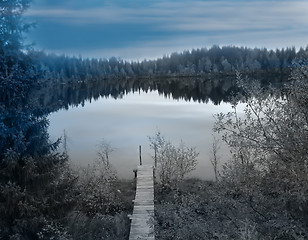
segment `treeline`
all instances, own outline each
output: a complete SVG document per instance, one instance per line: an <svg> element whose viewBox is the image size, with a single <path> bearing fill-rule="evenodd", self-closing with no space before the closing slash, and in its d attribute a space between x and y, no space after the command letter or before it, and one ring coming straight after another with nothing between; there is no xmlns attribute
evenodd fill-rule
<svg viewBox="0 0 308 240"><path fill-rule="evenodd" d="M284 49L269 50L265 48L253 48L230 46L219 47L215 45L209 49L205 48L199 49L194 49L190 51L185 51L181 53L174 53L169 56L165 56L156 60L133 61L129 62L113 57L106 59L84 59L80 57L69 57L64 55L46 54L45 52L29 51L29 56L36 62L37 70L41 72L41 78L47 80L58 82L62 82L83 81L92 79L113 78L155 76L200 76L210 73L226 73L238 71L260 71L271 72L273 71L280 72L285 69L291 67L294 61L301 58L308 51L308 47L297 50L293 47Z"/></svg>

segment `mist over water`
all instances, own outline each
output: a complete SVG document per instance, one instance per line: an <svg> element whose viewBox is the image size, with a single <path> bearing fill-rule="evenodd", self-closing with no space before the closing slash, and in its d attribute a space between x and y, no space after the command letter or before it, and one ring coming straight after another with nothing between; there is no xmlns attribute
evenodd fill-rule
<svg viewBox="0 0 308 240"><path fill-rule="evenodd" d="M65 129L68 139L68 150L71 161L75 164L85 166L92 162L97 156L98 145L103 138L110 143L114 149L110 156L110 161L117 171L120 178L129 178L133 177L133 170L139 163L139 145L142 145L142 159L144 163L153 163L152 157L153 152L149 147L149 143L148 136L153 136L157 130L161 131L166 138L176 145L182 140L189 146L195 147L200 154L198 158L199 162L196 170L190 175L206 179L212 179L214 176L212 167L210 161L210 150L212 142L212 138L214 119L213 115L220 112L226 112L231 110L231 105L227 103L222 103L218 106L211 103L201 103L190 101L169 99L159 95L157 91L125 94L122 99L104 98L100 98L96 101L85 103L84 107L80 106L58 111L50 114L49 118L50 122L49 131L52 141L62 136ZM222 148L220 154L223 159L227 158L228 152L226 148Z"/></svg>

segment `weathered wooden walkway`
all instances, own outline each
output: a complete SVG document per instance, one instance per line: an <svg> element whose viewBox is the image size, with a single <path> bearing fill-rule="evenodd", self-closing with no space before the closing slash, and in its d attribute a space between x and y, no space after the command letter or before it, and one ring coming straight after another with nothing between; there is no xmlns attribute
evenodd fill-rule
<svg viewBox="0 0 308 240"><path fill-rule="evenodd" d="M154 223L153 219L154 215L154 197L153 170L153 166L147 165L142 165L138 167L137 177L136 192L136 197L135 195L133 214L131 217L131 226L129 240L142 240L140 239L149 240L155 240L154 233Z"/></svg>

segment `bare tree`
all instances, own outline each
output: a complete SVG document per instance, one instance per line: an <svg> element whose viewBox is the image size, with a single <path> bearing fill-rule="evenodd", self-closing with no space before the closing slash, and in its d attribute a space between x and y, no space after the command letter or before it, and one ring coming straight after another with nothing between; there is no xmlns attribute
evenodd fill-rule
<svg viewBox="0 0 308 240"><path fill-rule="evenodd" d="M68 156L69 149L68 147L68 143L72 142L71 141L71 140L67 133L65 129L63 131L63 136L62 145L63 151L66 156Z"/></svg>
<svg viewBox="0 0 308 240"><path fill-rule="evenodd" d="M100 143L98 145L98 149L97 153L99 157L99 158L102 162L103 163L107 166L111 165L110 164L109 159L110 154L114 151L114 148L112 148L111 143L112 142L107 141L104 139L102 139Z"/></svg>
<svg viewBox="0 0 308 240"><path fill-rule="evenodd" d="M187 147L182 140L178 147L174 146L170 141L166 140L164 136L158 131L153 138L149 136L150 146L155 152L155 156L152 156L157 163L157 172L161 181L162 185L169 185L173 182L177 183L183 180L185 176L196 168L197 162L197 158L199 154L194 147Z"/></svg>
<svg viewBox="0 0 308 240"><path fill-rule="evenodd" d="M199 154L194 147L187 147L183 141L181 141L180 145L177 147L176 152L176 166L178 178L181 182L187 174L196 169L197 162L197 158Z"/></svg>
<svg viewBox="0 0 308 240"><path fill-rule="evenodd" d="M215 180L218 181L218 167L220 160L220 156L218 154L220 147L220 140L215 137L217 136L213 135L213 139L211 151L211 155L210 160L212 165L213 165L215 177Z"/></svg>

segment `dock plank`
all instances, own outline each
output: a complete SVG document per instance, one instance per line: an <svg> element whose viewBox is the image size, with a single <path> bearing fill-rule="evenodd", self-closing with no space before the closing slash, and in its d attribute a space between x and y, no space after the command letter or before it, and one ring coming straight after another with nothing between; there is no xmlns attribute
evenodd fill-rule
<svg viewBox="0 0 308 240"><path fill-rule="evenodd" d="M134 207L132 216L130 216L131 220L131 226L129 240L142 240L140 239L149 240L155 240L154 233L154 220L153 222L154 214L154 194L153 171L153 166L147 165L138 166L137 179L136 190L136 194L134 202Z"/></svg>

